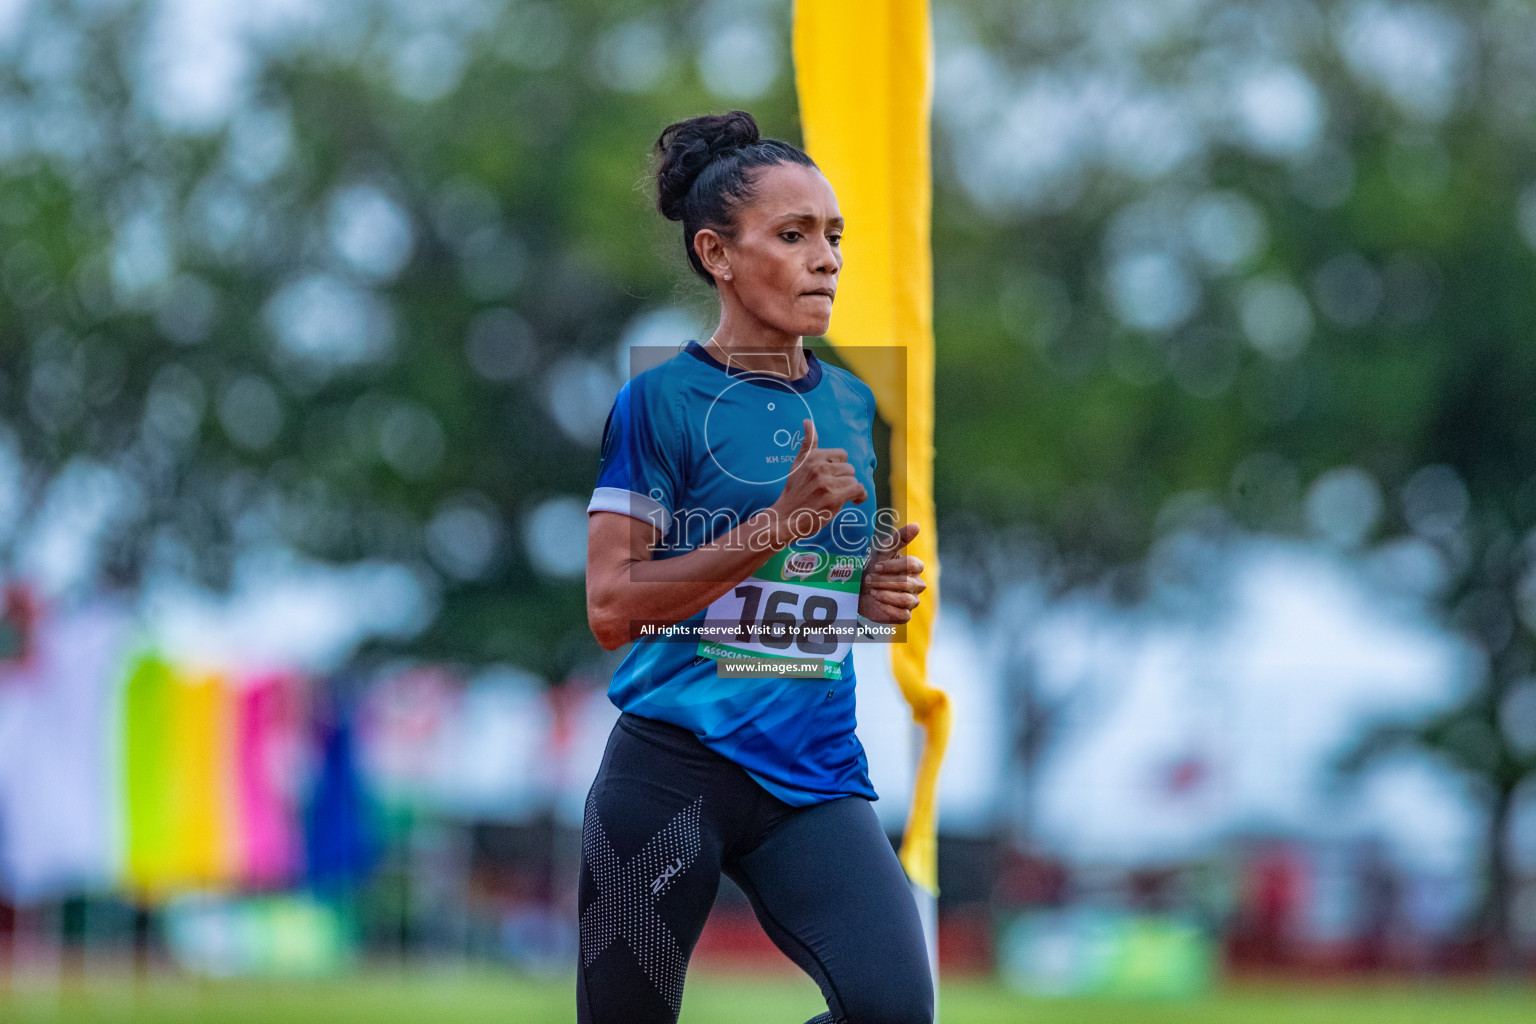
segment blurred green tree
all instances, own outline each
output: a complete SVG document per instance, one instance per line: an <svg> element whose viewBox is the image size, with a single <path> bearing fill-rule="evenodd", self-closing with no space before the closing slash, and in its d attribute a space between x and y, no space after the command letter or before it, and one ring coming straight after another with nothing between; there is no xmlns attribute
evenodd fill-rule
<svg viewBox="0 0 1536 1024"><path fill-rule="evenodd" d="M665 123L717 105L699 82L731 55L695 67L697 33L721 33L722 23L638 4L464 2L429 11L358 1L246 27L252 65L223 109L200 78L177 92L167 4L33 4L9 42L19 58L0 67L0 202L5 268L1 314L4 438L15 486L5 563L19 569L49 516L98 500L98 513L74 512L93 544L91 569L126 587L163 572L225 585L243 557L282 549L333 562L377 560L404 567L438 606L420 632L384 645L471 663L511 659L557 680L601 653L586 631L582 585L585 514L605 415L627 369L624 340L677 345L694 314L677 243L649 206L646 152ZM792 101L780 66L777 91L754 105L769 124L785 124ZM212 78L238 57L209 52ZM787 12L778 12L770 28L787 32Z"/></svg>
<svg viewBox="0 0 1536 1024"><path fill-rule="evenodd" d="M1429 610L1486 656L1461 704L1418 726L1386 725L1362 743L1351 764L1409 738L1475 780L1488 808L1487 881L1477 924L1500 960L1511 950L1509 816L1536 754L1536 482L1529 456L1536 429L1528 396L1536 385L1536 120L1536 12L1524 5L1198 3L1132 10L1120 3L1012 5L980 2L940 11L938 286L939 381L937 494L952 554L946 592L985 616L1020 563L1059 589L1106 583L1127 599L1177 600L1187 612L1220 603L1219 564L1246 533L1297 533L1334 548L1382 583L1383 594ZM1024 726L1020 754L1035 759L1050 738ZM1036 673L1009 673L1027 691ZM986 538L1010 527L1006 547Z"/></svg>

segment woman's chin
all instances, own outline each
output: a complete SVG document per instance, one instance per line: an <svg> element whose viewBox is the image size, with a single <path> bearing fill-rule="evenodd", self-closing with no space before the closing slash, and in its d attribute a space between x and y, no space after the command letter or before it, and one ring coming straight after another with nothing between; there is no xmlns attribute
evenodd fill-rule
<svg viewBox="0 0 1536 1024"><path fill-rule="evenodd" d="M830 326L830 314L824 317L806 318L795 332L803 337L819 337L826 334Z"/></svg>

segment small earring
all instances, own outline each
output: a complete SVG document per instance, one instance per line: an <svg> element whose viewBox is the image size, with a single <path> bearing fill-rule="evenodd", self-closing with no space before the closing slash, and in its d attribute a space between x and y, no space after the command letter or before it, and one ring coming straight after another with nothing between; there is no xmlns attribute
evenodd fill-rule
<svg viewBox="0 0 1536 1024"><path fill-rule="evenodd" d="M731 280L732 276L729 272L725 272L723 275L724 280Z"/></svg>

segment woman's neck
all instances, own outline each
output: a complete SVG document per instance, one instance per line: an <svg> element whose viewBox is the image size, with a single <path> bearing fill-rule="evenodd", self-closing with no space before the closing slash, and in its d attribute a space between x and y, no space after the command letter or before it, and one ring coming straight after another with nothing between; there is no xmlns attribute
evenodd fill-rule
<svg viewBox="0 0 1536 1024"><path fill-rule="evenodd" d="M796 380L809 373L809 364L805 356L801 338L770 327L754 317L736 314L727 306L723 310L720 324L705 347L708 352L727 366L786 377L790 380Z"/></svg>

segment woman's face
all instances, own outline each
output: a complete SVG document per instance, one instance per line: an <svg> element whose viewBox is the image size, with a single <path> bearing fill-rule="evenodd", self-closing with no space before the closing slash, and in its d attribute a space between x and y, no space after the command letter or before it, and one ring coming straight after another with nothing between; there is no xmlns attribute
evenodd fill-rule
<svg viewBox="0 0 1536 1024"><path fill-rule="evenodd" d="M779 163L756 170L753 197L737 211L734 238L719 240L715 261L700 253L721 289L731 289L743 307L767 325L790 335L815 337L827 333L842 260L840 245L843 222L832 187L818 169L798 164Z"/></svg>

